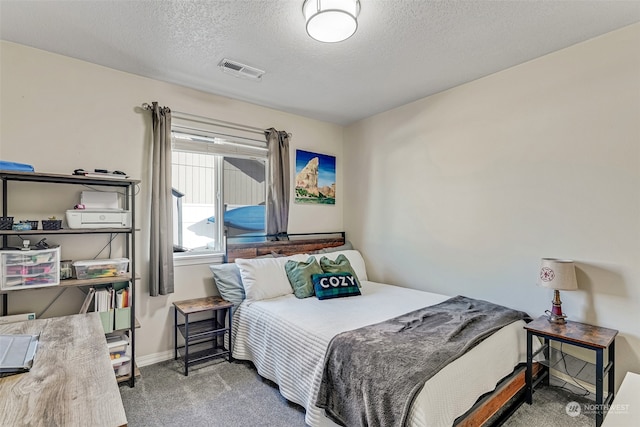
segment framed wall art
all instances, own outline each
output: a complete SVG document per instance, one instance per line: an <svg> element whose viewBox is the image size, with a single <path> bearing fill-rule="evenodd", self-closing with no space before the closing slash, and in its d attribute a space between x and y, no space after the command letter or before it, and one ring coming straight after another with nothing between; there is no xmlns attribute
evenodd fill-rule
<svg viewBox="0 0 640 427"><path fill-rule="evenodd" d="M310 204L335 205L336 185L336 157L302 150L296 150L295 202L301 204Z"/></svg>

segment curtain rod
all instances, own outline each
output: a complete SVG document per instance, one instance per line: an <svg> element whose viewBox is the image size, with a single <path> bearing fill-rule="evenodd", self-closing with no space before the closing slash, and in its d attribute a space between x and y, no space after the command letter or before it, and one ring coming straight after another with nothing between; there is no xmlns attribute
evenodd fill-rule
<svg viewBox="0 0 640 427"><path fill-rule="evenodd" d="M264 137L265 133L265 130L260 128L245 125L201 116L196 115L172 110L172 114L176 115L177 118L182 118L207 124L211 124L232 129L254 133L259 134ZM146 110L151 110L152 106L147 103L143 103L142 108Z"/></svg>

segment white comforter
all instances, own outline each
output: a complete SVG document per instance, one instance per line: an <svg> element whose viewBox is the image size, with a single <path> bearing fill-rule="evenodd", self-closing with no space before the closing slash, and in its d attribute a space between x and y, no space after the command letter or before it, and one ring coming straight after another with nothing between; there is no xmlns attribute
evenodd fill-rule
<svg viewBox="0 0 640 427"><path fill-rule="evenodd" d="M372 282L362 281L362 296L324 300L314 298L298 299L291 295L249 303L243 302L233 314L233 356L238 359L253 361L260 375L278 383L282 396L306 408L305 422L312 427L335 426L315 404L322 373L325 352L332 337L339 333L386 320L423 307L436 304L450 298L447 296ZM523 329L524 322L520 321L503 328L442 370L429 380L414 401L408 419L408 425L420 427L452 425L455 419L467 411L481 395L494 389L497 382L510 373L517 364L526 360L526 335Z"/></svg>

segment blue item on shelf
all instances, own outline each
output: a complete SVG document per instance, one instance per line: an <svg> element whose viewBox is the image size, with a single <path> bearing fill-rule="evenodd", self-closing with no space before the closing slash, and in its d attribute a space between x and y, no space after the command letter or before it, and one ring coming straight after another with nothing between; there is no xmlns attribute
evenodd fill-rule
<svg viewBox="0 0 640 427"><path fill-rule="evenodd" d="M25 164L0 160L0 170L11 171L34 172L34 169L32 165Z"/></svg>
<svg viewBox="0 0 640 427"><path fill-rule="evenodd" d="M27 231L32 229L32 228L30 223L25 223L19 222L21 223L14 223L12 226L12 230L17 231Z"/></svg>

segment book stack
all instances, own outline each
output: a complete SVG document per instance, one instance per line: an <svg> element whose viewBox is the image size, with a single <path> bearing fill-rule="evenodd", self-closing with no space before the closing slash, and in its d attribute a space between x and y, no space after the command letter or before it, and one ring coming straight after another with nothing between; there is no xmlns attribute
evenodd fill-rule
<svg viewBox="0 0 640 427"><path fill-rule="evenodd" d="M114 293L113 288L108 288L104 289L100 289L95 292L95 311L101 312L105 312L110 310L114 308Z"/></svg>
<svg viewBox="0 0 640 427"><path fill-rule="evenodd" d="M115 307L113 308L125 308L129 307L129 292L128 288L125 288L115 292Z"/></svg>

